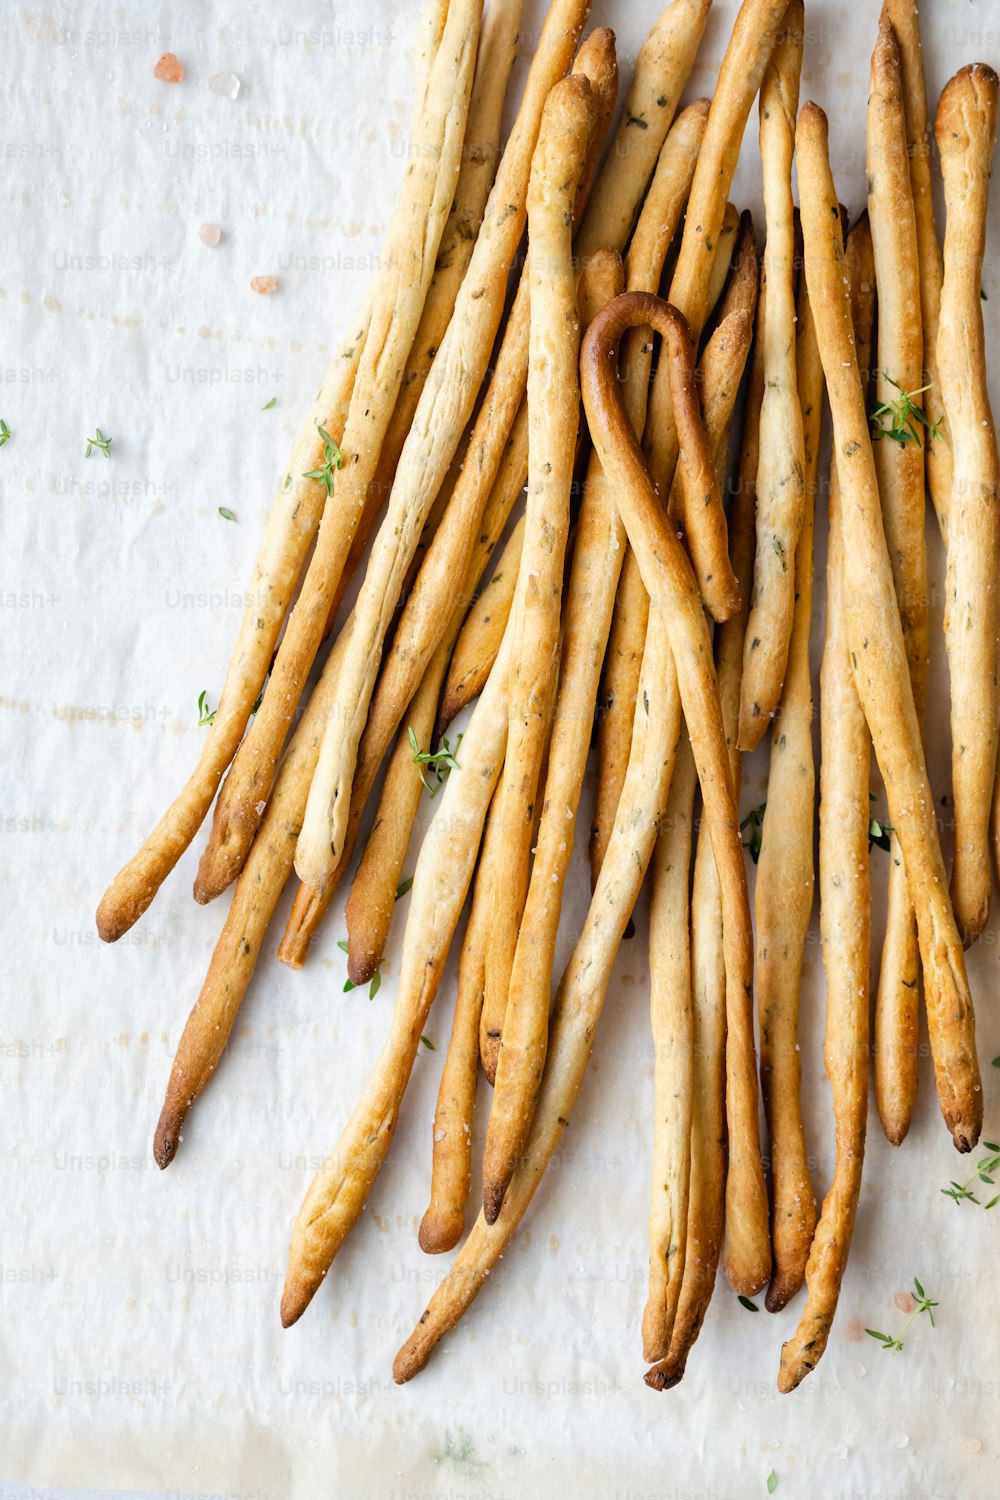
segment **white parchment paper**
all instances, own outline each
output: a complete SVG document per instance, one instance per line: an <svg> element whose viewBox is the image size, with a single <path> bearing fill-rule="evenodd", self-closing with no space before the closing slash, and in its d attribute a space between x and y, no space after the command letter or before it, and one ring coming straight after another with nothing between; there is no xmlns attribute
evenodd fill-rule
<svg viewBox="0 0 1000 1500"><path fill-rule="evenodd" d="M947 1179L972 1169L955 1158L936 1106L925 1044L917 1119L902 1151L887 1147L872 1111L865 1188L837 1322L823 1363L792 1398L775 1394L779 1346L796 1324L801 1297L780 1317L745 1311L722 1282L681 1388L660 1396L643 1387L639 1323L644 1297L652 1077L644 907L616 968L594 1057L566 1142L509 1253L474 1308L411 1386L393 1387L390 1363L444 1269L415 1243L429 1183L431 1117L453 1005L453 964L428 1026L438 1052L420 1052L395 1144L358 1227L301 1325L283 1333L276 1315L291 1223L315 1164L332 1146L382 1041L394 995L406 902L400 902L377 999L344 993L342 895L301 975L272 962L287 895L222 1067L193 1112L175 1165L159 1174L149 1148L174 1050L225 913L190 900L199 839L140 924L113 949L97 942L92 915L101 892L182 783L198 752L198 692L216 702L272 493L296 430L377 255L404 166L416 5L387 0L160 3L4 0L0 15L0 412L12 435L0 452L0 877L0 1496L20 1499L33 1487L269 1497L598 1495L630 1500L761 1496L774 1469L780 1496L913 1500L998 1493L998 1217L941 1197ZM864 206L864 111L877 4L809 3L803 92L828 108L838 190L855 217ZM983 0L935 0L923 16L930 95L965 61L1000 61L996 10ZM803 1089L818 1192L830 1182L833 1130L822 1058L823 968L813 930L803 994ZM997 918L968 959L979 1008L988 1140L1000 1133ZM942 557L932 534L934 661L929 734L936 793L948 792L947 683L940 630ZM940 1303L935 1330L922 1317L894 1358L857 1330L901 1326L892 1298L917 1275ZM659 0L597 0L593 20L616 28L626 74ZM717 0L687 96L712 92L736 0ZM1000 324L1000 199L994 202L984 286L993 353ZM755 112L732 197L760 214ZM580 929L589 883L580 857L567 890L566 932ZM763 800L767 757L747 765L744 807ZM187 70L177 87L156 81L153 66L170 49ZM235 101L207 88L219 70L242 80ZM98 426L113 438L111 461L83 450ZM274 296L254 296L251 276L276 275ZM529 0L526 27L532 45L544 6ZM217 249L199 243L202 222L222 227ZM872 869L881 904L887 861L876 850Z"/></svg>

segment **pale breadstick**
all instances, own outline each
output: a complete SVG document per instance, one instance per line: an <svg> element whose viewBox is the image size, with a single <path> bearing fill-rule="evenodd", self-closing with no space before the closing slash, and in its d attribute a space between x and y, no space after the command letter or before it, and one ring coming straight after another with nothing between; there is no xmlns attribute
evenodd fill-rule
<svg viewBox="0 0 1000 1500"><path fill-rule="evenodd" d="M867 133L868 208L879 300L876 402L895 401L901 389L916 394L923 384L923 344L920 320L920 274L899 53L885 7L872 60ZM887 1138L898 1146L908 1131L916 1095L920 967L915 916L896 833L890 836L887 916L879 970L874 1029L874 1081L876 1104ZM888 552L893 574L916 711L923 734L929 649L925 534L925 428L920 439L901 443L885 437L875 443L873 451Z"/></svg>
<svg viewBox="0 0 1000 1500"><path fill-rule="evenodd" d="M514 594L523 541L524 521L522 517L517 523L503 549L497 568L471 607L455 644L442 697L439 726L447 726L459 711L479 695L493 665L507 622Z"/></svg>
<svg viewBox="0 0 1000 1500"><path fill-rule="evenodd" d="M829 166L826 116L811 101L802 108L797 136L798 171L806 273L834 423L835 446L843 503L841 522L845 541L845 581L854 675L888 795L890 817L900 839L916 913L926 989L929 1032L941 1108L958 1150L969 1151L976 1143L982 1122L982 1093L975 1047L975 1024L962 947L947 891L933 800L926 769L881 521L868 425L851 330L849 296L845 286L837 201Z"/></svg>
<svg viewBox="0 0 1000 1500"><path fill-rule="evenodd" d="M924 443L927 482L943 539L947 542L947 515L952 485L952 453L947 421L942 409L942 398L938 369L937 340L943 272L942 255L935 227L926 91L917 0L885 0L885 6L900 53L911 185L918 246L923 357L922 378L918 384L928 386L924 399L931 422L937 424L938 437Z"/></svg>
<svg viewBox="0 0 1000 1500"><path fill-rule="evenodd" d="M331 601L331 622L349 581L361 561L391 489L398 461L429 367L439 347L452 312L457 292L469 263L499 158L499 135L505 97L517 51L523 0L488 7L483 20L459 177L453 205L443 233L424 310L402 378L400 390L341 577Z"/></svg>
<svg viewBox="0 0 1000 1500"><path fill-rule="evenodd" d="M654 1050L654 1115L649 1232L649 1281L642 1322L643 1358L650 1362L665 1359L668 1353L686 1267L690 1194L692 1116L704 1100L704 1078L696 1058L691 980L690 896L693 806L697 777L686 729L683 725L665 814L654 845L650 919L650 1011ZM721 1103L725 1081L720 1067L715 1097ZM720 1119L715 1142L723 1138L724 1120Z"/></svg>
<svg viewBox="0 0 1000 1500"><path fill-rule="evenodd" d="M509 1006L514 1023L514 1042L521 1057L512 1139L523 1138L541 1073L547 1042L552 964L564 881L572 853L575 819L589 744L598 676L617 578L625 548L625 535L596 455L592 454L586 475L562 623L562 654L550 749L551 772L544 789L542 821L508 989L488 991L481 1022L481 1049L486 1076L494 1077L500 1036ZM704 109L693 106L678 119L666 141L634 235L628 276L652 289L658 284L669 239L668 227L679 222L704 121ZM648 382L650 333L636 332L625 358L624 393L633 423L642 426Z"/></svg>
<svg viewBox="0 0 1000 1500"><path fill-rule="evenodd" d="M815 780L812 739L813 707L809 650L813 595L813 547L817 472L823 400L823 375L804 276L799 285L796 330L796 387L802 415L804 448L804 512L794 560L795 596L787 669L779 707L772 728L766 801L773 813L763 821L755 890L760 1068L771 1163L772 1235L773 1269L765 1303L770 1312L780 1311L800 1289L817 1217L801 1110L801 1066L798 1035L799 996L804 948L812 912L814 888L813 843Z"/></svg>
<svg viewBox="0 0 1000 1500"><path fill-rule="evenodd" d="M674 418L681 429L681 402L687 405L679 449L687 505L719 489L698 405L689 328L676 309L652 297L626 293L595 320L584 341L581 365L584 397L591 433L602 464L615 480L622 516L653 604L665 611L686 721L691 734L723 895L723 925L727 983L727 1096L730 1137L727 1264L732 1278L743 1283L769 1270L770 1254L767 1200L760 1155L757 1114L758 1099L753 1021L753 957L746 877L731 768L728 757L709 634L696 583L680 543L665 518L636 441L622 411L613 356L623 329L645 320L665 337L672 380Z"/></svg>
<svg viewBox="0 0 1000 1500"><path fill-rule="evenodd" d="M723 1242L726 1183L726 983L723 957L721 892L707 824L699 828L690 906L694 1064L689 1195L685 1262L668 1355L644 1377L652 1389L670 1389L683 1377L689 1352L699 1334L713 1293ZM715 654L723 719L734 784L738 795L742 762L736 741L745 626L748 617L755 542L755 481L758 459L760 410L763 392L763 353L764 287L758 296L757 327L729 517L730 560L741 591L741 610L716 631ZM691 783L686 806L693 808L695 785Z"/></svg>
<svg viewBox="0 0 1000 1500"><path fill-rule="evenodd" d="M531 239L531 339L528 380L529 471L524 540L514 601L506 630L513 636L507 750L494 813L502 827L501 856L494 870L492 931L486 959L484 1008L504 1009L531 864L531 834L536 803L542 792L538 777L549 734L558 673L561 603L580 402L577 371L580 339L571 246L572 198L589 129L589 86L572 78L559 86L562 91L579 90L579 102L559 99L557 89L546 109L529 185L529 235ZM501 1043L484 1158L484 1212L493 1223L502 1201L504 1132L507 1127L504 1047Z"/></svg>
<svg viewBox="0 0 1000 1500"><path fill-rule="evenodd" d="M520 109L499 167L470 263L440 350L430 370L400 460L386 517L377 535L355 611L355 623L309 797L296 857L296 870L305 885L320 891L335 871L343 851L357 754L381 657L382 646L397 603L403 579L429 509L475 402L504 308L508 271L524 228L527 174L537 137L545 98L571 62L588 8L587 0L553 0L529 74Z"/></svg>
<svg viewBox="0 0 1000 1500"><path fill-rule="evenodd" d="M831 1086L836 1142L834 1181L824 1201L806 1268L807 1300L794 1335L783 1347L777 1388L784 1393L793 1390L822 1357L829 1336L850 1248L861 1183L866 1131L868 1075L868 1003L871 917L868 844L871 743L851 668L839 489L835 459L830 473L826 632L821 674L821 783L819 850L820 914L827 993L825 1060ZM844 264L851 286L852 320L859 360L867 369L875 304L875 268L867 219L863 219L849 234Z"/></svg>
<svg viewBox="0 0 1000 1500"><path fill-rule="evenodd" d="M362 1212L367 1195L385 1159L398 1118L398 1111L470 883L486 814L502 764L507 732L507 689L509 648L505 644L462 743L459 767L451 770L416 864L404 940L400 979L390 1030L375 1067L337 1145L311 1183L299 1213L292 1238L281 1308L283 1326L294 1323L311 1301L339 1249Z"/></svg>
<svg viewBox="0 0 1000 1500"><path fill-rule="evenodd" d="M717 261L719 236L748 115L773 49L788 0L743 0L722 62L695 173L679 255L670 283L669 300L684 316L696 344L706 321L712 270ZM668 375L664 372L657 382L661 387L659 408L664 426L660 467L669 480L676 462L677 444L670 400Z"/></svg>
<svg viewBox="0 0 1000 1500"><path fill-rule="evenodd" d="M235 887L232 902L198 998L187 1021L176 1053L154 1139L153 1155L162 1169L173 1160L188 1111L211 1077L224 1052L237 1013L254 972L268 926L291 870L295 841L318 752L323 726L351 626L349 619L330 652L321 675L280 766L273 793L247 861Z"/></svg>
<svg viewBox="0 0 1000 1500"><path fill-rule="evenodd" d="M945 86L938 105L935 128L944 185L946 212L944 267L937 347L942 396L952 442L953 480L949 505L945 629L951 684L952 774L956 849L950 888L957 922L967 945L982 932L988 917L991 888L989 822L997 764L998 725L1000 721L1000 607L998 565L1000 554L1000 465L988 389L980 285L985 246L990 170L996 132L998 78L986 64L973 64L959 71Z"/></svg>
<svg viewBox="0 0 1000 1500"><path fill-rule="evenodd" d="M276 764L327 623L331 595L343 570L353 533L361 515L431 283L437 252L456 190L477 51L482 0L453 0L432 70L403 185L388 236L385 272L382 276L343 434L341 465L333 477L312 560L271 669L263 700L222 788L214 814L212 832L201 859L195 885L195 899L205 903L220 893L240 870L270 791Z"/></svg>
<svg viewBox="0 0 1000 1500"><path fill-rule="evenodd" d="M558 989L552 1023L552 1036L536 1112L524 1156L515 1172L496 1223L489 1226L481 1212L462 1249L394 1363L394 1380L403 1384L423 1368L441 1337L453 1327L474 1299L511 1240L566 1129L590 1057L595 1032L624 930L639 892L667 796L679 731L676 693L663 691L664 679L672 670L664 632L650 630L661 645L658 659L651 640L644 669L644 688L650 700L650 712L637 717L633 754L608 855L581 934Z"/></svg>
<svg viewBox="0 0 1000 1500"><path fill-rule="evenodd" d="M471 1187L472 1127L480 1058L479 1026L484 994L485 962L490 923L489 881L477 873L458 969L456 1007L433 1120L432 1173L429 1203L421 1221L418 1238L421 1249L432 1255L454 1249L465 1228L465 1207ZM480 873L491 865L490 847L499 835L498 827L487 818L480 857Z"/></svg>
<svg viewBox="0 0 1000 1500"><path fill-rule="evenodd" d="M639 209L698 51L712 0L673 0L657 21L638 52L634 77L625 101L621 123L609 150L609 161L614 162L614 171L605 171L597 185L580 228L575 252L585 260L602 247L613 246L622 251L631 236Z"/></svg>
<svg viewBox="0 0 1000 1500"><path fill-rule="evenodd" d="M348 930L348 974L355 984L367 982L379 967L394 908L396 891L420 798L420 778L413 775L412 756L406 737L399 737L385 781L369 844L355 877L345 914ZM408 727L414 727L420 747L431 747L438 699L455 632L449 628L429 664L408 716ZM592 258L581 277L580 287L602 305L621 289L621 262L617 254L604 250ZM502 626L485 675L494 662L503 632ZM490 529L501 522L487 514L483 524ZM348 831L348 848L354 848L353 817ZM366 776L363 756L359 768L364 786ZM467 580L466 594L471 592L476 580ZM416 729L415 718L420 717L421 727Z"/></svg>
<svg viewBox="0 0 1000 1500"><path fill-rule="evenodd" d="M760 466L757 478L757 536L753 594L744 647L739 730L739 746L746 752L756 747L776 711L785 674L795 600L795 554L804 506L802 417L796 388L795 333L795 242L791 178L804 26L802 0L792 0L760 90L760 147L763 169L766 234L763 274L768 290L768 316L765 334L765 384L761 420Z"/></svg>

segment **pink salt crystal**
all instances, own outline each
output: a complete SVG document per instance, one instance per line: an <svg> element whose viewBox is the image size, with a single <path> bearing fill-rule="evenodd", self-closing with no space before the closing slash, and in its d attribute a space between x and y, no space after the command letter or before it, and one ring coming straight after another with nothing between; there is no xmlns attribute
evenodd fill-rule
<svg viewBox="0 0 1000 1500"><path fill-rule="evenodd" d="M221 237L221 231L219 226L206 223L200 226L199 233L199 238L202 243L209 247L214 247L219 244Z"/></svg>
<svg viewBox="0 0 1000 1500"><path fill-rule="evenodd" d="M965 1447L969 1452L978 1453L982 1451L983 1447L982 1440L976 1437L968 1437L965 1441Z"/></svg>
<svg viewBox="0 0 1000 1500"><path fill-rule="evenodd" d="M853 1316L847 1320L844 1329L845 1335L848 1340L852 1342L858 1342L865 1336L865 1327L863 1322L858 1316Z"/></svg>
<svg viewBox="0 0 1000 1500"><path fill-rule="evenodd" d="M262 295L269 295L275 291L277 285L276 278L272 275L256 276L251 279L250 286L255 293Z"/></svg>
<svg viewBox="0 0 1000 1500"><path fill-rule="evenodd" d="M169 83L179 83L184 78L184 68L174 53L165 53L159 59L154 69L154 76L161 81Z"/></svg>
<svg viewBox="0 0 1000 1500"><path fill-rule="evenodd" d="M907 1292L897 1292L894 1296L894 1301L895 1305L899 1311L905 1314L911 1313L914 1309L915 1304L912 1295Z"/></svg>

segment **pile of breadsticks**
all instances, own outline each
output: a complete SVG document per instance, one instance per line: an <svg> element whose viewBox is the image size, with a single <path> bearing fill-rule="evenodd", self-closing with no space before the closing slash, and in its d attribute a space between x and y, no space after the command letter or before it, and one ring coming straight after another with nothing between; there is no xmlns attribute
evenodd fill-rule
<svg viewBox="0 0 1000 1500"><path fill-rule="evenodd" d="M355 985L377 976L422 795L443 786L416 861L392 1021L368 1083L298 1212L280 1312L286 1326L301 1317L359 1216L389 1148L421 1036L467 902L452 1028L433 1125L430 1200L418 1234L424 1252L450 1251L463 1237L474 1145L483 1150L483 1206L456 1259L394 1363L397 1381L413 1377L479 1292L522 1218L570 1119L621 942L650 870L650 1004L655 1058L648 1292L641 1333L651 1387L675 1385L702 1326L721 1262L732 1288L779 1311L807 1283L798 1329L783 1349L779 1388L792 1390L824 1353L858 1209L871 1056L878 1116L892 1143L905 1138L915 1104L918 1010L923 995L941 1111L960 1152L977 1143L983 1105L963 947L983 932L1000 834L998 600L1000 476L986 377L979 283L999 80L985 64L963 67L944 88L933 124L947 210L943 253L934 226L930 144L916 0L886 0L874 37L866 137L868 209L849 227L831 176L823 111L798 101L805 29L802 0L743 0L711 98L680 106L711 0L672 0L642 46L612 139L619 83L612 31L584 33L588 0L552 0L504 149L499 128L521 26L522 0L424 1L415 48L416 103L406 175L370 290L331 366L282 477L217 712L190 780L99 904L99 934L114 942L140 917L216 802L194 892L205 903L236 883L216 951L177 1050L153 1144L161 1168L174 1158L187 1114L217 1067L293 866L298 887L277 957L297 968L347 872L348 975ZM820 916L827 989L826 1054L837 1134L834 1180L818 1214L800 1108L798 996L812 900L818 803ZM949 892L923 746L929 640L924 492L929 490L946 546L955 854ZM589 911L563 974L553 973L561 906L592 743L598 760ZM889 795L888 917L870 1036L870 751ZM739 805L741 757L770 736L769 802L781 817L754 812L756 955ZM817 797L810 650L815 528L829 527ZM727 202L745 127L758 98L764 225ZM486 1141L474 1142L471 1122L481 1069L493 1089ZM834 430L829 485L818 470L825 402ZM351 860L376 786L378 800L358 865ZM361 589L346 619L339 605L356 570ZM462 736L446 737L453 718L475 703ZM742 388L742 429L729 441Z"/></svg>

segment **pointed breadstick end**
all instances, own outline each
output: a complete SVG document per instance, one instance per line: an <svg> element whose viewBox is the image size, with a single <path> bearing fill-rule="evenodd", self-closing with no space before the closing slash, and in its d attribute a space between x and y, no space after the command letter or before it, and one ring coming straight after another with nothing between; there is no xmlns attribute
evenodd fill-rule
<svg viewBox="0 0 1000 1500"><path fill-rule="evenodd" d="M781 1312L798 1292L803 1282L802 1274L786 1277L779 1274L769 1285L765 1298L765 1308L772 1313Z"/></svg>
<svg viewBox="0 0 1000 1500"><path fill-rule="evenodd" d="M293 904L277 954L279 960L295 969L302 969L316 927L325 909L322 892L311 886L300 884L295 896Z"/></svg>
<svg viewBox="0 0 1000 1500"><path fill-rule="evenodd" d="M393 1381L401 1385L406 1383L425 1367L429 1357L430 1349L422 1350L417 1340L420 1331L419 1327L399 1351L393 1363ZM427 1316L426 1310L423 1317Z"/></svg>
<svg viewBox="0 0 1000 1500"><path fill-rule="evenodd" d="M808 1363L802 1358L789 1353L793 1346L794 1341L790 1341L783 1346L777 1384L778 1391L782 1394L788 1394L795 1390L801 1382L814 1366Z"/></svg>
<svg viewBox="0 0 1000 1500"><path fill-rule="evenodd" d="M297 1282L286 1281L280 1305L280 1319L283 1328L289 1328L297 1322L311 1302L315 1288L306 1287Z"/></svg>
<svg viewBox="0 0 1000 1500"><path fill-rule="evenodd" d="M168 1100L164 1105L154 1134L153 1151L154 1159L161 1170L166 1169L174 1159L180 1139L180 1134L185 1114L179 1111Z"/></svg>
<svg viewBox="0 0 1000 1500"><path fill-rule="evenodd" d="M484 1216L487 1224L492 1225L497 1221L502 1208L507 1184L494 1181L484 1184Z"/></svg>

